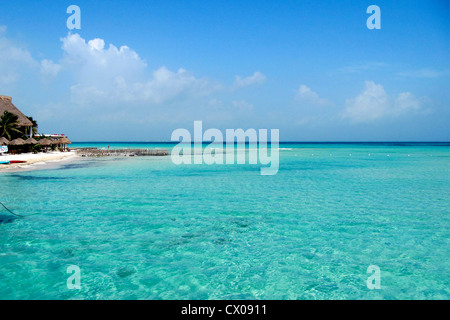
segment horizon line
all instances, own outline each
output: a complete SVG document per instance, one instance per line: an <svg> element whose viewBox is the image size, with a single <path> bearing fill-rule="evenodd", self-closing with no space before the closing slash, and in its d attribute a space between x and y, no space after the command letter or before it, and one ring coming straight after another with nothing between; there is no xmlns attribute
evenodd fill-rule
<svg viewBox="0 0 450 320"><path fill-rule="evenodd" d="M450 140L446 141L415 141L411 140L411 141L404 140L394 141L390 140L382 141L383 140L377 141L350 141L344 140L342 141L280 141L277 143L283 144L294 143L302 143L307 144L305 143L316 144L323 144L330 143L328 144L347 143L449 143L450 145ZM112 141L102 140L97 141L71 141L74 143L140 143L142 144L146 143L167 144L175 144L184 143L181 141L122 141L118 141L110 140ZM190 143L214 143L214 141L193 141ZM227 141L223 141L222 143L227 143ZM233 141L236 143L240 143L241 142ZM268 144L272 141L267 141ZM247 140L245 143L249 143Z"/></svg>

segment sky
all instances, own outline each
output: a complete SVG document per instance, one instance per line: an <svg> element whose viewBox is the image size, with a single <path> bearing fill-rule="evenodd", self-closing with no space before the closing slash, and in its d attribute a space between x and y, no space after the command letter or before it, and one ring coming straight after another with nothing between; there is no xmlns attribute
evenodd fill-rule
<svg viewBox="0 0 450 320"><path fill-rule="evenodd" d="M279 129L281 141L450 141L450 2L446 0L418 0L250 1L137 1L10 1L0 0L0 95L13 96L13 102L21 111L37 120L40 133L65 133L73 141L169 141L174 130L180 128L192 130L194 120L203 120L203 128L234 129ZM68 30L69 5L77 5L81 10L81 29ZM380 7L381 29L369 29L366 22L373 14L366 11L371 4Z"/></svg>

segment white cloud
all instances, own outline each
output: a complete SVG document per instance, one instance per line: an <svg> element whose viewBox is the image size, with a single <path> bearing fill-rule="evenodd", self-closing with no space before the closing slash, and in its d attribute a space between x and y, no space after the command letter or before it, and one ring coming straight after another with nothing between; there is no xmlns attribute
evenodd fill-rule
<svg viewBox="0 0 450 320"><path fill-rule="evenodd" d="M240 100L238 101L232 101L232 104L235 109L240 112L244 112L253 110L253 105L245 100Z"/></svg>
<svg viewBox="0 0 450 320"><path fill-rule="evenodd" d="M162 67L153 72L153 78L144 82L137 82L129 84L121 77L116 77L115 82L115 87L117 94L121 96L123 100L130 101L145 101L158 104L175 98L180 96L195 95L199 96L211 93L216 88L210 82L204 79L198 79L184 69L180 69L176 72L170 71L166 67Z"/></svg>
<svg viewBox="0 0 450 320"><path fill-rule="evenodd" d="M0 26L0 89L11 92L3 84L8 83L23 84L27 81L34 84L39 78L46 82L46 91L57 90L40 98L31 108L43 126L54 126L51 114L64 115L58 123L70 126L81 121L88 127L103 121L120 121L124 114L128 114L128 125L154 122L183 123L191 119L203 118L223 124L227 121L250 114L253 109L253 105L240 97L233 97L233 88L226 88L221 84L206 78L198 77L183 68L172 70L162 66L150 71L145 60L136 52L127 46L117 46L107 43L102 38L84 39L78 34L69 33L66 37L61 38L61 55L59 59L42 58L39 62L34 60L27 50L13 44L2 35L7 29ZM266 77L259 71L248 77L235 77L236 89L264 82ZM224 93L220 98L225 101L214 99L213 93ZM57 86L51 85L50 80L59 81Z"/></svg>
<svg viewBox="0 0 450 320"><path fill-rule="evenodd" d="M338 69L337 71L338 73L347 74L366 72L370 70L375 70L388 67L388 64L381 62L369 62L367 63L361 63L343 67Z"/></svg>
<svg viewBox="0 0 450 320"><path fill-rule="evenodd" d="M422 78L436 78L448 75L450 75L450 70L437 70L430 68L424 68L422 69L405 71L405 72L398 73L398 75L403 77Z"/></svg>
<svg viewBox="0 0 450 320"><path fill-rule="evenodd" d="M392 98L387 94L382 85L376 84L371 81L366 81L364 91L357 96L346 100L346 107L343 114L343 118L347 118L355 122L367 122L390 116L394 117L403 114L419 110L422 107L420 101L409 92L400 93L397 97Z"/></svg>
<svg viewBox="0 0 450 320"><path fill-rule="evenodd" d="M103 84L110 85L114 78L119 76L130 82L137 77L141 77L147 65L139 56L136 52L125 46L118 48L111 44L106 50L104 40L100 39L94 39L87 42L77 34L70 34L62 40L63 58L60 63L74 74L76 80L79 84L100 86Z"/></svg>
<svg viewBox="0 0 450 320"><path fill-rule="evenodd" d="M212 99L210 99L207 105L209 106L207 107L215 110L219 110L223 109L224 105L224 102L221 100L214 98Z"/></svg>
<svg viewBox="0 0 450 320"><path fill-rule="evenodd" d="M392 111L396 114L400 114L412 111L417 111L421 108L421 104L420 101L409 92L403 92L405 93L400 93L395 100L394 105L394 107Z"/></svg>
<svg viewBox="0 0 450 320"><path fill-rule="evenodd" d="M45 78L49 78L51 79L56 77L61 70L61 65L57 64L50 60L45 59L41 61L40 71L41 75Z"/></svg>
<svg viewBox="0 0 450 320"><path fill-rule="evenodd" d="M220 85L212 83L206 79L197 78L192 74L181 68L176 71L172 71L163 66L155 70L152 74L148 74L146 62L140 58L138 54L127 46L117 47L111 44L106 49L104 40L96 38L87 42L77 34L70 34L62 39L64 56L61 62L63 68L69 70L74 76L76 83L71 87L72 99L77 102L82 103L107 101L108 102L137 102L158 104L181 97L196 95L206 95L219 89Z"/></svg>
<svg viewBox="0 0 450 320"><path fill-rule="evenodd" d="M319 97L319 95L315 92L305 85L300 85L299 89L296 92L296 97L298 101L309 104L319 106L331 105L331 102L326 99Z"/></svg>
<svg viewBox="0 0 450 320"><path fill-rule="evenodd" d="M5 35L7 29L6 26L0 26L0 85L4 86L13 84L19 80L24 71L30 68L36 67L37 63L32 57L28 50L20 47L9 40Z"/></svg>
<svg viewBox="0 0 450 320"><path fill-rule="evenodd" d="M96 38L94 39L89 41L88 44L90 48L98 51L102 51L104 49L105 43L103 39Z"/></svg>
<svg viewBox="0 0 450 320"><path fill-rule="evenodd" d="M235 79L233 87L236 89L245 87L250 86L256 84L261 84L265 82L266 80L266 76L260 72L254 72L254 74L250 76L242 78L240 76L236 76Z"/></svg>

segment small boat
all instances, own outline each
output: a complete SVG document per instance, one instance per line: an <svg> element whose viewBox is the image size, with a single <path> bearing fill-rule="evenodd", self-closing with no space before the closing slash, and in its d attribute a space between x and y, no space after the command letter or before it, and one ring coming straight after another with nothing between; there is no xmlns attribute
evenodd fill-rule
<svg viewBox="0 0 450 320"><path fill-rule="evenodd" d="M3 164L6 165L11 163L8 161L0 161L0 164Z"/></svg>
<svg viewBox="0 0 450 320"><path fill-rule="evenodd" d="M26 163L26 161L18 160L10 160L9 163L11 164L15 164Z"/></svg>

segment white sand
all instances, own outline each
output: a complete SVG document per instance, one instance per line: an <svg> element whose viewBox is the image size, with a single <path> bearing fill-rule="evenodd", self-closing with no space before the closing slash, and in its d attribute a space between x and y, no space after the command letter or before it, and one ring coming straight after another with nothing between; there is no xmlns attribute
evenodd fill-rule
<svg viewBox="0 0 450 320"><path fill-rule="evenodd" d="M15 155L0 155L0 161L9 161L13 160L26 161L26 163L4 165L0 163L0 172L7 172L26 171L36 169L43 169L44 166L50 163L56 163L69 160L74 160L80 157L74 151L66 152L52 151L54 152L40 153L36 154L30 153L26 153Z"/></svg>

